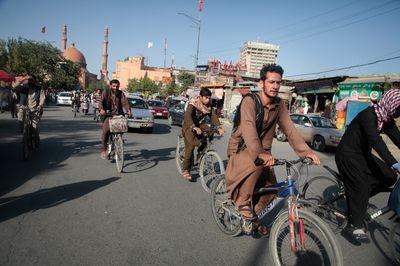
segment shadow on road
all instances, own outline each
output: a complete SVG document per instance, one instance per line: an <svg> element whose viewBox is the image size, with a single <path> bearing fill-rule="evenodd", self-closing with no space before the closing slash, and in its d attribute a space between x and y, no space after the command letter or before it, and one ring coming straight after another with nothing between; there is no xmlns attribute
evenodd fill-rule
<svg viewBox="0 0 400 266"><path fill-rule="evenodd" d="M168 161L176 157L171 153L175 151L175 148L166 148L162 149L150 150L146 149L136 150L125 151L125 161L132 161L124 166L123 173L131 173L140 172L151 168L157 166L160 161Z"/></svg>
<svg viewBox="0 0 400 266"><path fill-rule="evenodd" d="M100 143L99 139L95 141L86 136L88 131L99 130L99 138L100 140L100 126L96 123L87 119L75 119L72 117L62 118L63 109L52 109L55 107L46 107L44 116L40 123L40 130L42 138L40 149L34 151L28 161L22 161L22 135L17 133L18 123L17 119L12 119L9 114L1 114L0 119L0 160L1 164L0 171L0 197L17 188L33 178L47 171L52 171L66 165L62 163L72 156L81 156L92 152Z"/></svg>
<svg viewBox="0 0 400 266"><path fill-rule="evenodd" d="M35 211L41 209L50 208L58 205L78 198L91 192L107 185L119 179L119 177L112 177L102 180L98 180L84 181L55 187L51 188L41 189L37 191L23 195L14 197L0 198L0 222L8 220L28 212Z"/></svg>

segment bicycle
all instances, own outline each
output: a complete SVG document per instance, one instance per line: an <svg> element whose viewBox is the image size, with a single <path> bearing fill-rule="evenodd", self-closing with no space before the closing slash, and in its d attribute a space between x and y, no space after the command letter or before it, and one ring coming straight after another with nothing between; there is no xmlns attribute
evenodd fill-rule
<svg viewBox="0 0 400 266"><path fill-rule="evenodd" d="M74 101L72 105L72 109L74 116L75 119L76 117L76 115L79 108L77 104L76 104Z"/></svg>
<svg viewBox="0 0 400 266"><path fill-rule="evenodd" d="M345 186L339 173L325 165L323 166L334 178L323 176L318 176L311 179L304 186L301 197L308 202L311 203L310 209L328 224L335 233L343 230L347 223L347 204L345 198ZM393 210L394 214L388 219L393 221L391 227L389 236L391 249L393 256L398 264L400 264L400 217L398 213L387 205L371 214L368 214L364 221L363 226L366 233L368 230L368 223L380 216L389 212ZM391 195L394 189L391 188L379 190L379 192L390 192ZM399 177L393 187L400 186ZM396 172L398 177L400 172Z"/></svg>
<svg viewBox="0 0 400 266"><path fill-rule="evenodd" d="M294 165L300 162L304 164L311 164L310 159L300 159L292 161L284 159L275 159L275 166L282 165L286 167L286 180L260 189L254 192L255 196L276 191L277 196L274 200L261 210L257 217L258 221L270 228L269 250L272 262L276 265L294 265L305 260L313 260L304 265L343 265L343 261L341 251L335 236L328 226L317 216L304 208L305 203L295 195L297 191L295 187L291 169L297 168ZM247 222L240 214L238 209L229 198L224 175L221 175L215 179L211 192L211 206L213 217L221 231L232 236L237 236L243 233L247 234L251 234L255 233L255 227ZM258 165L262 164L259 159L255 162Z"/></svg>
<svg viewBox="0 0 400 266"><path fill-rule="evenodd" d="M107 155L109 160L110 160L114 159L116 164L117 170L120 174L122 172L124 165L124 142L122 136L123 136L123 132L113 132L111 125L110 127L110 133L107 145ZM106 117L109 117L109 120L122 118L121 117L123 116L114 116L114 117L110 114L106 114ZM126 130L127 132L127 128L126 126Z"/></svg>
<svg viewBox="0 0 400 266"><path fill-rule="evenodd" d="M198 165L199 169L199 174L202 186L206 192L210 193L212 184L216 176L220 175L225 173L223 161L217 152L211 147L214 134L218 132L218 129L214 126L210 126L202 129L202 133L204 137L203 140L205 143L204 149L200 150L197 156L196 160L194 160L192 155L192 159L191 163L193 167ZM184 139L182 135L179 135L178 138L176 150L176 164L179 174L182 174L182 168L184 156Z"/></svg>
<svg viewBox="0 0 400 266"><path fill-rule="evenodd" d="M23 138L22 142L23 146L23 159L24 161L28 160L30 154L34 148L33 147L33 139L32 120L32 116L36 114L30 111L29 107L25 106L20 106L19 108L23 113Z"/></svg>

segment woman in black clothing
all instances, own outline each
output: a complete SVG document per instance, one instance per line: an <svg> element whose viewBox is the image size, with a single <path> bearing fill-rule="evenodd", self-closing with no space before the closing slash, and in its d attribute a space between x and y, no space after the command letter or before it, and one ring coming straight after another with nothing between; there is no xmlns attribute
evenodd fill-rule
<svg viewBox="0 0 400 266"><path fill-rule="evenodd" d="M393 119L400 116L400 89L393 89L386 92L379 101L379 102L359 113L351 122L341 140L337 148L335 159L339 172L345 185L348 210L349 224L345 231L350 234L357 242L369 242L369 238L363 229L363 224L368 204L369 197L378 193L380 189L393 185L396 180L396 176L391 167L400 170L400 165L389 151L385 143L379 133L386 133L396 146L400 148L400 132ZM381 160L371 154L372 147L382 159Z"/></svg>

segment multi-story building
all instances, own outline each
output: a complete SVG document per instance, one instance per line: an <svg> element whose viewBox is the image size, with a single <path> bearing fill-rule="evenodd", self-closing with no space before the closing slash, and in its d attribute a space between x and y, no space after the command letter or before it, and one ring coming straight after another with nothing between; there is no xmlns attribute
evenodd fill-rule
<svg viewBox="0 0 400 266"><path fill-rule="evenodd" d="M278 55L279 45L262 42L247 41L241 48L240 51L240 63L246 65L247 69L246 76L256 77L259 78L260 70L264 64L276 64Z"/></svg>

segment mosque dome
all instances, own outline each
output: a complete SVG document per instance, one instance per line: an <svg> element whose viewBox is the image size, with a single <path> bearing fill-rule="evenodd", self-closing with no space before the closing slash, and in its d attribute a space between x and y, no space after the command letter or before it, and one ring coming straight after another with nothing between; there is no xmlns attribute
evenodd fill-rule
<svg viewBox="0 0 400 266"><path fill-rule="evenodd" d="M75 44L71 42L71 46L65 50L63 54L64 58L72 61L76 63L82 65L80 66L86 67L86 60L84 56L79 50L75 48Z"/></svg>

